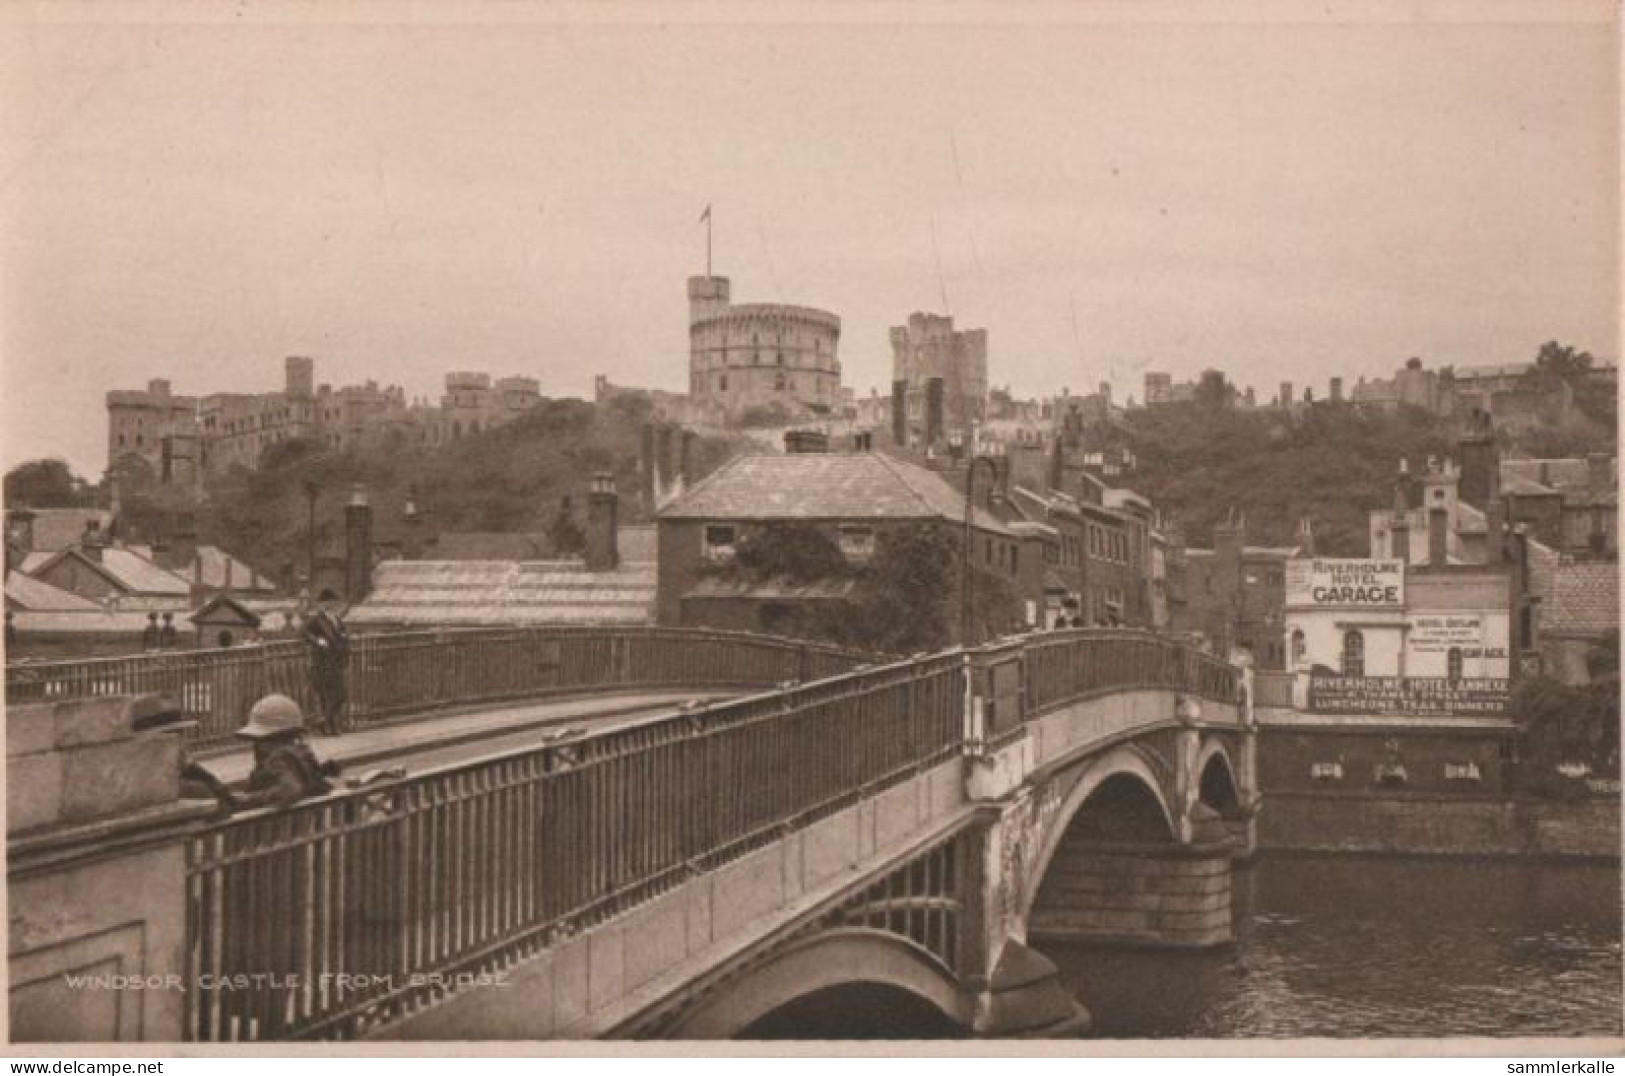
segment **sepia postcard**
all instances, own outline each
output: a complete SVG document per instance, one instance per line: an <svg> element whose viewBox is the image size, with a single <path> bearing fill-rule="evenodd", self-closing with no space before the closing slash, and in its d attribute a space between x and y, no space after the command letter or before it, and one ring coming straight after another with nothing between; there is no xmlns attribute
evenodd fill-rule
<svg viewBox="0 0 1625 1076"><path fill-rule="evenodd" d="M0 7L0 361L5 530L6 1051L15 1056L334 1056L765 1053L1613 1056L1623 1049L1618 471L1622 11L1612 0L882 3L18 0Z"/></svg>

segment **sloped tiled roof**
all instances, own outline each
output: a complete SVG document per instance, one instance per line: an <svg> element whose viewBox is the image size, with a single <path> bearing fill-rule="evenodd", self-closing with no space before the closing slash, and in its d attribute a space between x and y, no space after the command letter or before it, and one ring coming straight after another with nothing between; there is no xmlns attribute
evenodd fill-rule
<svg viewBox="0 0 1625 1076"><path fill-rule="evenodd" d="M35 612L58 611L99 611L102 607L88 599L14 570L5 577L4 589L8 607Z"/></svg>
<svg viewBox="0 0 1625 1076"><path fill-rule="evenodd" d="M201 584L212 589L225 589L229 585L232 590L274 592L277 588L269 579L255 571L243 561L212 545L201 545L196 550L197 561L192 571L196 572L196 565L201 565ZM182 569L174 574L189 575Z"/></svg>
<svg viewBox="0 0 1625 1076"><path fill-rule="evenodd" d="M141 611L95 609L90 611L20 611L14 614L13 624L17 631L25 636L30 633L51 634L117 634L139 636L148 625L147 614Z"/></svg>
<svg viewBox="0 0 1625 1076"><path fill-rule="evenodd" d="M129 591L138 594L187 596L190 592L190 585L186 580L132 551L115 546L103 549L101 566L114 574Z"/></svg>
<svg viewBox="0 0 1625 1076"><path fill-rule="evenodd" d="M375 568L372 594L349 610L346 620L353 624L643 624L653 622L657 577L653 562L623 562L616 570L590 572L580 560L549 561L385 561Z"/></svg>
<svg viewBox="0 0 1625 1076"><path fill-rule="evenodd" d="M729 520L829 520L874 519L913 520L931 519L962 520L965 501L961 494L938 475L915 465L874 453L806 453L798 454L740 456L729 462L659 513L660 519ZM1008 529L979 506L973 515L977 527L1006 535Z"/></svg>
<svg viewBox="0 0 1625 1076"><path fill-rule="evenodd" d="M1499 468L1502 493L1528 496L1560 493L1567 505L1604 505L1617 503L1617 486L1612 483L1614 462L1610 461L1610 482L1606 488L1599 489L1592 486L1589 461L1584 458L1511 458L1501 460Z"/></svg>
<svg viewBox="0 0 1625 1076"><path fill-rule="evenodd" d="M103 549L99 560L89 556L75 546L47 556L38 564L30 558L24 561L24 570L36 575L48 569L51 564L65 557L77 557L109 579L129 595L186 599L190 593L190 583L127 548L112 545Z"/></svg>
<svg viewBox="0 0 1625 1076"><path fill-rule="evenodd" d="M1550 588L1541 605L1542 632L1558 635L1595 637L1619 626L1619 568L1617 562L1587 561L1559 565L1550 575Z"/></svg>

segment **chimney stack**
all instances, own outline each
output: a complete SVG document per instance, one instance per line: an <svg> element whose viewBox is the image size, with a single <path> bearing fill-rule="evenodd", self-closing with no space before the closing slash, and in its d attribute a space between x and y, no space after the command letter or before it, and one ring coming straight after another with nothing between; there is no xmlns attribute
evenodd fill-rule
<svg viewBox="0 0 1625 1076"><path fill-rule="evenodd" d="M365 488L357 483L345 508L345 594L347 602L354 603L364 599L370 591L372 558L371 527L371 510Z"/></svg>
<svg viewBox="0 0 1625 1076"><path fill-rule="evenodd" d="M1447 555L1448 513L1445 508L1433 508L1429 513L1429 551L1428 562L1430 566L1445 566L1448 561Z"/></svg>
<svg viewBox="0 0 1625 1076"><path fill-rule="evenodd" d="M1316 556L1313 522L1311 517L1306 514L1299 517L1297 528L1297 542L1300 548L1300 555L1311 557Z"/></svg>
<svg viewBox="0 0 1625 1076"><path fill-rule="evenodd" d="M1391 556L1406 565L1410 564L1410 527L1409 520L1403 515L1399 515L1391 522L1390 531L1391 536L1390 547Z"/></svg>
<svg viewBox="0 0 1625 1076"><path fill-rule="evenodd" d="M587 569L593 571L607 571L618 567L618 498L614 475L608 472L597 472L592 477L588 501L585 558Z"/></svg>
<svg viewBox="0 0 1625 1076"><path fill-rule="evenodd" d="M1467 430L1459 440L1458 447L1461 463L1459 493L1461 499L1482 510L1487 510L1492 502L1499 499L1499 461L1493 434L1492 418L1488 413L1475 410Z"/></svg>

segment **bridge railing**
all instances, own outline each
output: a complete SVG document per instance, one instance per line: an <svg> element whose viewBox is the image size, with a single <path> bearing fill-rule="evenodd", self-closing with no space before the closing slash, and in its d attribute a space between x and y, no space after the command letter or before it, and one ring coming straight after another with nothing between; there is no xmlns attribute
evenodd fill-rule
<svg viewBox="0 0 1625 1076"><path fill-rule="evenodd" d="M640 724L463 763L366 790L339 793L287 809L226 819L188 841L188 980L187 1037L199 1040L346 1038L398 1019L465 983L477 983L585 928L965 751L974 732L965 722L967 691L993 683L991 723L1005 732L1041 709L1101 692L1156 687L1234 702L1235 671L1172 640L1141 632L1082 631L1032 636L968 652L956 651L853 671ZM686 667L705 677L777 675L789 659L728 653L745 639L713 633L687 637ZM657 665L679 651L660 650L650 632L645 656L603 647L586 651L599 668L648 660L659 676L683 673ZM495 663L535 664L535 651L482 650ZM488 671L476 686L507 691L528 685ZM255 982L252 991L208 988L240 981Z"/></svg>
<svg viewBox="0 0 1625 1076"><path fill-rule="evenodd" d="M286 810L226 820L191 840L188 850L188 982L231 984L236 976L257 975L255 990L191 989L187 996L187 1036L200 1041L354 1036L433 1000L455 983L500 971L554 942L777 837L957 754L962 744L963 656L953 653L860 671L563 743L462 764L367 791L338 794Z"/></svg>
<svg viewBox="0 0 1625 1076"><path fill-rule="evenodd" d="M1220 658L1199 651L1177 639L1147 631L1116 629L1084 629L1029 637L1020 648L1024 667L1025 713L1029 715L1094 694L1144 688L1173 690L1218 702L1231 703L1238 701L1239 673Z"/></svg>
<svg viewBox="0 0 1625 1076"><path fill-rule="evenodd" d="M830 675L866 660L866 655L823 644L734 632L644 627L554 628L417 631L354 636L346 669L347 721L356 728L414 713L587 690L702 687L752 688ZM7 702L56 701L102 695L164 693L178 702L186 717L198 723L189 738L192 749L206 750L228 744L254 701L273 691L291 696L312 713L317 707L307 650L300 642L278 642L228 649L7 665Z"/></svg>

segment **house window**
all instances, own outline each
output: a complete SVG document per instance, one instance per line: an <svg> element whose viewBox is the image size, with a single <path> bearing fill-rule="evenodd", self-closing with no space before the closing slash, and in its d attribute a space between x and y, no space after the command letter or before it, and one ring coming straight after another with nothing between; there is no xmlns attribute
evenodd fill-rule
<svg viewBox="0 0 1625 1076"><path fill-rule="evenodd" d="M1357 630L1351 630L1344 633L1341 663L1341 675L1349 677L1361 677L1365 676L1363 633Z"/></svg>
<svg viewBox="0 0 1625 1076"><path fill-rule="evenodd" d="M839 528L838 544L842 554L850 560L860 561L867 560L873 556L875 549L875 536L872 527L853 525L844 525Z"/></svg>
<svg viewBox="0 0 1625 1076"><path fill-rule="evenodd" d="M1382 785L1394 786L1407 784L1408 776L1405 766L1401 762L1391 761L1377 764L1374 768L1373 778L1375 783Z"/></svg>
<svg viewBox="0 0 1625 1076"><path fill-rule="evenodd" d="M704 530L704 554L707 559L715 561L731 561L735 555L737 540L737 529L730 525L707 525Z"/></svg>
<svg viewBox="0 0 1625 1076"><path fill-rule="evenodd" d="M1310 771L1311 779L1317 781L1328 781L1341 780L1344 776L1341 762L1330 761L1332 762L1316 762L1311 764Z"/></svg>
<svg viewBox="0 0 1625 1076"><path fill-rule="evenodd" d="M1459 647L1451 647L1447 654L1447 679L1452 682L1461 681L1463 673L1463 653Z"/></svg>
<svg viewBox="0 0 1625 1076"><path fill-rule="evenodd" d="M1306 640L1304 632L1300 629L1294 629L1291 636L1291 665L1295 668L1301 663L1305 655L1306 647Z"/></svg>

